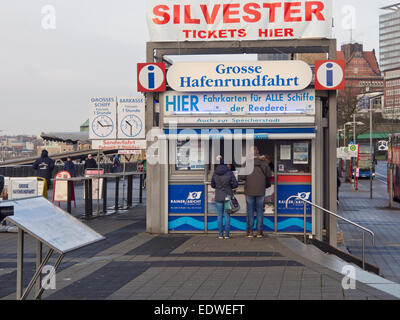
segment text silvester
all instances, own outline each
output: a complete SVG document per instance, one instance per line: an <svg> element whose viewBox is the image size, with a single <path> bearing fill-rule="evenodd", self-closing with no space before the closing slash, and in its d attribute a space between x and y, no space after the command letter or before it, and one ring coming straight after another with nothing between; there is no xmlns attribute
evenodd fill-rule
<svg viewBox="0 0 400 320"><path fill-rule="evenodd" d="M285 22L322 21L326 21L324 13L325 6L323 1L317 1L289 2L282 1L278 2L249 2L244 4L240 3L218 4L208 5L204 4L170 5L163 4L154 6L152 11L154 16L152 20L154 24L159 25L171 24L180 25L213 25L222 21L223 24L257 23L261 21L265 21L266 25L277 22L278 18ZM200 15L195 17L193 11Z"/></svg>

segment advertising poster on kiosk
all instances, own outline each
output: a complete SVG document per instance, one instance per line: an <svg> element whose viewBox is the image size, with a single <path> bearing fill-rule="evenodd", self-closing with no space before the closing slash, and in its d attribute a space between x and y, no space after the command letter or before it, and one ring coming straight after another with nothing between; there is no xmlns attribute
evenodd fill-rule
<svg viewBox="0 0 400 320"><path fill-rule="evenodd" d="M98 169L100 170L92 169L86 169L85 174L86 177L93 177L92 182L92 199L96 200L98 199L102 199L103 181L102 177L99 179L95 177L100 176L104 174L104 169Z"/></svg>
<svg viewBox="0 0 400 320"><path fill-rule="evenodd" d="M188 214L195 214L204 213L205 205L204 201L205 199L204 195L205 191L204 186L200 185L169 185L169 212L177 214L183 213Z"/></svg>

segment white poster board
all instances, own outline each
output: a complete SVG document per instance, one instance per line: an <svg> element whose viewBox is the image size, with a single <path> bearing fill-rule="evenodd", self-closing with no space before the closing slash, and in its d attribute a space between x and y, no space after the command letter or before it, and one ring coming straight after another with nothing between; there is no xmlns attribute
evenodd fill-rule
<svg viewBox="0 0 400 320"><path fill-rule="evenodd" d="M145 100L143 95L138 95L134 97L118 97L118 139L145 139Z"/></svg>
<svg viewBox="0 0 400 320"><path fill-rule="evenodd" d="M116 113L117 101L116 97L94 97L90 99L89 112L89 139L116 139L117 133Z"/></svg>
<svg viewBox="0 0 400 320"><path fill-rule="evenodd" d="M31 178L10 178L8 184L7 188L8 190L8 199L13 200L26 198L38 196L38 180L35 176Z"/></svg>
<svg viewBox="0 0 400 320"><path fill-rule="evenodd" d="M343 147L337 148L337 158L340 159L346 160L350 160L353 158L357 158L358 156L359 145L350 145L347 147Z"/></svg>
<svg viewBox="0 0 400 320"><path fill-rule="evenodd" d="M102 177L99 179L95 177L100 176L104 174L104 169L98 169L100 170L94 169L86 169L85 173L85 177L93 177L92 180L92 199L96 200L98 199L102 199L103 181ZM85 193L84 195L84 200L85 198Z"/></svg>
<svg viewBox="0 0 400 320"><path fill-rule="evenodd" d="M65 202L68 201L68 181L61 181L58 179L63 179L70 178L72 177L70 173L66 171L60 171L62 172L58 172L55 178L53 194L53 201L61 202Z"/></svg>
<svg viewBox="0 0 400 320"><path fill-rule="evenodd" d="M14 206L14 215L5 219L16 225L50 247L60 253L66 253L98 241L105 239L103 236L81 222L53 204L43 197L32 198L15 201L4 201L1 205L10 205Z"/></svg>
<svg viewBox="0 0 400 320"><path fill-rule="evenodd" d="M310 85L313 75L311 68L306 62L299 60L285 60L281 61L223 62L177 62L170 67L167 74L167 80L168 84L173 90L181 92L238 92L259 91L263 92L267 91L271 92L276 91L282 92L287 91L297 91L304 90ZM191 101L186 101L188 105ZM259 102L254 100L253 103Z"/></svg>
<svg viewBox="0 0 400 320"><path fill-rule="evenodd" d="M239 116L254 115L266 116L273 115L315 115L315 90L311 89L308 89L296 92L217 92L189 93L170 91L164 93L160 95L164 116L199 115L208 115L206 114Z"/></svg>
<svg viewBox="0 0 400 320"><path fill-rule="evenodd" d="M92 149L101 150L112 150L116 149L133 150L146 150L147 146L147 144L146 140L93 140L92 143Z"/></svg>

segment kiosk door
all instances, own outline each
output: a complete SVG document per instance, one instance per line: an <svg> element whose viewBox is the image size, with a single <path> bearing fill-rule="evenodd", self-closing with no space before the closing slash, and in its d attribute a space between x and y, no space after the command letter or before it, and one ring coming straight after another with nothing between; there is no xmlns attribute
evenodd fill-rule
<svg viewBox="0 0 400 320"><path fill-rule="evenodd" d="M281 141L277 143L276 180L277 185L276 196L276 232L285 233L304 233L304 203L300 200L290 200L286 209L286 200L292 196L299 196L304 199L312 202L312 178L311 147L311 141ZM307 232L312 232L312 206L306 205L306 218Z"/></svg>
<svg viewBox="0 0 400 320"><path fill-rule="evenodd" d="M243 153L242 163L239 163L233 154L235 146L231 141L220 141L219 148L215 149L213 147L209 155L214 158L218 155L222 155L224 157L226 164L233 164L229 166L234 172L235 176L239 179L239 188L235 191L235 195L240 205L240 211L230 216L231 227L231 231L236 232L245 232L247 228L247 214L246 197L244 191L244 176L238 176L237 169L243 166L243 165L246 160L246 152L245 141L243 141L242 149ZM275 218L276 214L275 201L275 188L274 183L275 179L273 174L271 178L271 187L266 190L265 197L264 215L263 222L263 232L275 232ZM260 155L264 157L267 164L269 163L272 174L274 170L274 162L275 142L267 139L254 139L254 145L258 148ZM217 232L217 213L214 200L215 192L208 184L207 201L208 205L207 210L207 232ZM214 167L211 165L210 170L209 180L211 179ZM226 146L228 142L230 146Z"/></svg>

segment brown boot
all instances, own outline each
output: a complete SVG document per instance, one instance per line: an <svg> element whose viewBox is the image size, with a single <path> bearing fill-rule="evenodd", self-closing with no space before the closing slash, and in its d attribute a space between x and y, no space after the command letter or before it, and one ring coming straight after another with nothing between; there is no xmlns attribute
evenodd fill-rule
<svg viewBox="0 0 400 320"><path fill-rule="evenodd" d="M263 238L263 231L261 230L262 231L258 231L257 234L257 238Z"/></svg>
<svg viewBox="0 0 400 320"><path fill-rule="evenodd" d="M248 230L247 231L246 237L249 238L253 238L254 236L252 231Z"/></svg>

